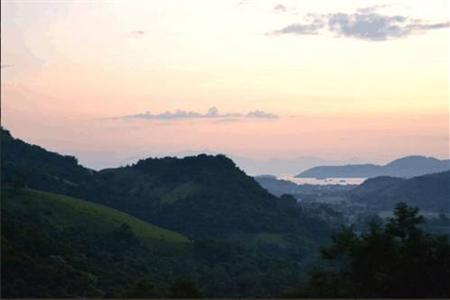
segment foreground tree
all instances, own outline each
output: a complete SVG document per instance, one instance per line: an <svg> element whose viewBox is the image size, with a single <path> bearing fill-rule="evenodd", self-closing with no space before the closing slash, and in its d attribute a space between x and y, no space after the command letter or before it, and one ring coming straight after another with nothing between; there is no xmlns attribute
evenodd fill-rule
<svg viewBox="0 0 450 300"><path fill-rule="evenodd" d="M312 297L410 297L427 297L446 298L450 297L450 247L448 235L431 235L421 230L420 226L424 221L417 208L408 207L405 203L400 203L396 206L394 216L385 225L378 223L371 224L368 232L360 235L356 234L352 228L345 228L333 237L333 242L330 247L322 251L322 257L333 263L325 270L317 271L312 273L310 279L300 292L294 293L293 296Z"/></svg>
<svg viewBox="0 0 450 300"><path fill-rule="evenodd" d="M192 280L183 278L184 279L178 279L174 282L169 291L169 298L202 298L202 294L196 285Z"/></svg>

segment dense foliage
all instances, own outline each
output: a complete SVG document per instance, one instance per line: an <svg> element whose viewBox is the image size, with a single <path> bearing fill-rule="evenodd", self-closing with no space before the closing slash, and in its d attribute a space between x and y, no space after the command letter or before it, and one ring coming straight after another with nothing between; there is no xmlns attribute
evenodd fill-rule
<svg viewBox="0 0 450 300"><path fill-rule="evenodd" d="M418 298L450 298L450 244L447 235L432 235L424 232L420 227L424 220L418 213L418 209L401 203L396 206L395 217L390 219L386 224L378 223L372 223L369 232L358 235L350 228L346 228L334 236L332 245L328 248L324 249L322 254L323 258L334 262L330 268L312 273L311 277L305 286L299 291L292 293L291 296L315 297L336 297L359 298L363 297L378 298L398 298L403 297Z"/></svg>
<svg viewBox="0 0 450 300"><path fill-rule="evenodd" d="M278 251L277 241L268 241L251 239L244 243L215 240L202 240L190 241L178 234L152 225L110 208L64 196L20 188L2 188L2 249L1 264L3 297L130 297L138 298L165 297L197 297L203 295L211 297L272 296L280 294L283 288L299 280L301 268L291 263L296 256L293 250ZM282 257L277 258L275 253Z"/></svg>
<svg viewBox="0 0 450 300"><path fill-rule="evenodd" d="M188 240L177 234L150 225L114 210L63 196L21 189L2 189L2 262L2 297L25 297L124 296L137 280L149 277L160 285L171 280L170 271L174 269L175 258L180 256L182 250L188 246Z"/></svg>

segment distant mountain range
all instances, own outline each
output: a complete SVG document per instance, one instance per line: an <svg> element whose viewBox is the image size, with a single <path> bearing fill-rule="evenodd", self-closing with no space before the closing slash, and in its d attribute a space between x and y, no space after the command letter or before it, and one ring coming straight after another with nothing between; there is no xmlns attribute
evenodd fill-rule
<svg viewBox="0 0 450 300"><path fill-rule="evenodd" d="M260 185L271 193L277 196L280 196L284 194L290 194L292 195L298 192L299 186L295 183L291 181L279 179L273 175L259 175L254 177L255 179Z"/></svg>
<svg viewBox="0 0 450 300"><path fill-rule="evenodd" d="M407 179L383 176L369 179L354 189L350 192L351 198L356 201L363 202L376 208L389 210L393 208L396 203L400 202L404 202L412 206L416 206L423 210L430 211L435 211L447 213L450 212L450 171L420 176Z"/></svg>
<svg viewBox="0 0 450 300"><path fill-rule="evenodd" d="M335 195L341 195L355 187L355 185L328 184L326 185L302 184L298 184L288 180L280 179L275 176L271 175L260 175L254 177L257 182L264 188L271 193L276 196L281 196L285 194L290 194L296 198L307 199L315 198L317 196L324 196L328 194Z"/></svg>
<svg viewBox="0 0 450 300"><path fill-rule="evenodd" d="M347 161L336 161L326 160L319 157L310 156L287 158L257 159L235 155L230 155L234 162L248 174L254 175L261 174L272 174L281 175L292 174L301 170L305 170L314 166L321 165L337 165L347 163L353 163L358 162L353 160Z"/></svg>
<svg viewBox="0 0 450 300"><path fill-rule="evenodd" d="M299 178L359 178L368 178L382 176L402 177L407 178L450 170L450 160L440 160L432 157L418 156L408 156L393 161L385 165L365 164L360 164L337 166L317 166L302 172L295 176Z"/></svg>

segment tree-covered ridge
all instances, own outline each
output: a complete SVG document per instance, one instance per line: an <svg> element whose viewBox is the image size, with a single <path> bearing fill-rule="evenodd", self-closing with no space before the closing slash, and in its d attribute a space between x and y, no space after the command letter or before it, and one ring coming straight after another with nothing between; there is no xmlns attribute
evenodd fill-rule
<svg viewBox="0 0 450 300"><path fill-rule="evenodd" d="M329 227L304 214L295 205L295 199L283 201L267 192L253 178L248 176L235 165L233 161L223 155L199 155L180 159L171 157L143 159L131 166L102 170L97 172L85 168L77 164L76 159L49 152L37 146L33 146L14 138L6 131L2 129L2 182L10 184L23 184L32 188L69 195L110 206L151 223L180 232L194 238L207 238L212 237L229 238L261 233L298 234L314 239L325 236L329 233Z"/></svg>
<svg viewBox="0 0 450 300"><path fill-rule="evenodd" d="M352 200L363 202L374 207L384 209L392 209L397 202L401 201L413 206L416 206L423 210L428 210L446 213L450 212L450 171L425 175L406 179L391 177L378 177L369 179L351 191Z"/></svg>
<svg viewBox="0 0 450 300"><path fill-rule="evenodd" d="M307 219L295 205L295 198L289 203L270 194L259 186L256 181L237 168L231 160L222 155L214 156L200 155L195 157L151 159L143 160L132 166L99 171L91 182L86 185L81 195L89 200L92 195L98 195L93 200L112 206L159 225L182 232L192 237L228 237L239 234L254 234L263 232L284 233L300 233L307 234Z"/></svg>
<svg viewBox="0 0 450 300"><path fill-rule="evenodd" d="M88 182L92 177L95 172L80 165L74 156L66 156L53 152L48 151L40 146L29 144L13 137L8 130L1 128L1 179L2 183L8 183L18 185L27 185L34 188L46 187L44 190L68 194L72 194L80 184Z"/></svg>

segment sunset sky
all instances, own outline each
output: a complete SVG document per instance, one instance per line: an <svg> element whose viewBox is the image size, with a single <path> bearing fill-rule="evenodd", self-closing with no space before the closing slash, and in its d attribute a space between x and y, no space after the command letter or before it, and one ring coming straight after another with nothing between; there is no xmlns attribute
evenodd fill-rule
<svg viewBox="0 0 450 300"><path fill-rule="evenodd" d="M77 156L82 164L94 168L116 166L150 156L161 156L205 151L263 160L312 156L335 161L364 161L382 163L405 155L418 154L443 158L449 158L449 1L362 1L290 1L286 0L190 1L1 1L1 122L15 136L53 151Z"/></svg>

